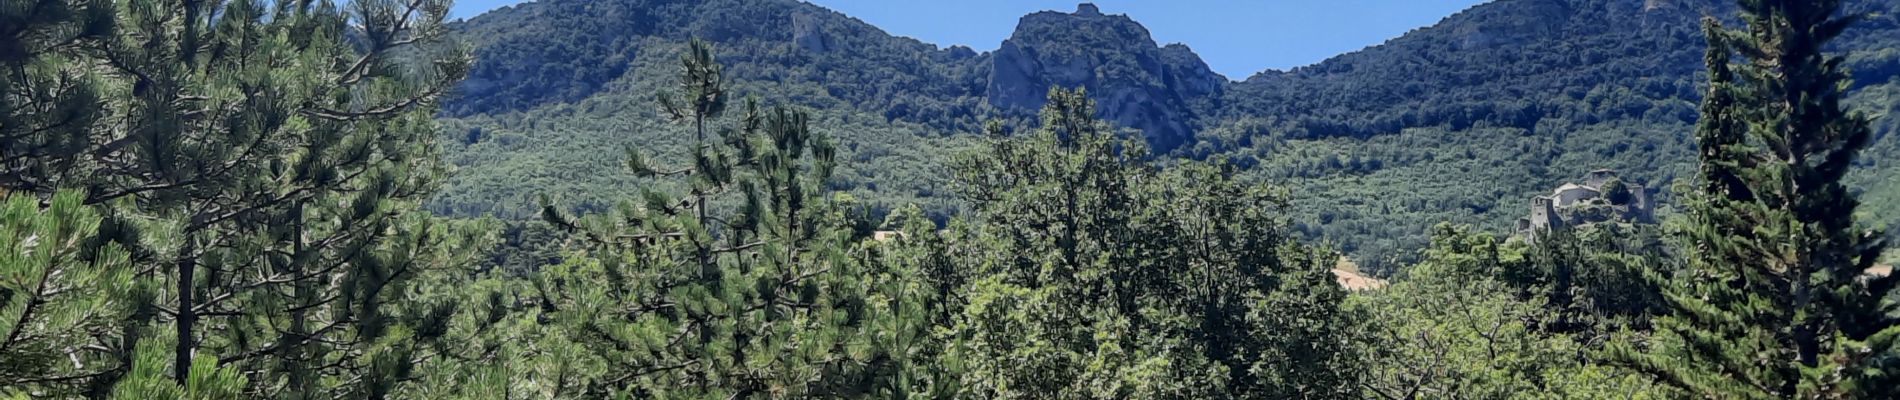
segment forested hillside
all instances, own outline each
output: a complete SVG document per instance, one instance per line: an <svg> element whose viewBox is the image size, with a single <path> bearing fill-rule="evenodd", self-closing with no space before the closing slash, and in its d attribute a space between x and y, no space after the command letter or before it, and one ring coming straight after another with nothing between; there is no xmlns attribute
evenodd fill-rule
<svg viewBox="0 0 1900 400"><path fill-rule="evenodd" d="M677 130L653 123L652 94L685 40L696 36L714 43L738 92L765 95L767 103L808 106L851 161L831 182L884 210L917 202L938 222L965 205L951 199L943 156L966 145L985 118L1025 120L1049 86L1087 87L1109 121L1142 131L1159 158L1200 159L1224 153L1246 170L1247 179L1280 184L1292 191L1296 227L1308 237L1330 241L1377 271L1417 256L1432 224L1445 220L1471 221L1496 232L1527 211L1529 198L1589 170L1612 168L1654 189L1666 205L1672 203L1670 189L1691 164L1690 130L1700 92L1701 16L1734 17L1735 7L1719 0L1503 0L1484 4L1377 46L1290 71L1266 71L1236 83L1211 73L1185 45L1157 46L1136 21L1093 7L1028 15L997 52L981 53L890 36L874 26L816 6L787 0L597 1L543 0L493 11L454 26L480 56L443 117L445 151L457 172L429 208L452 215L527 216L536 194L552 194L579 208L598 208L642 181L614 168L620 148L631 144L657 150L679 145ZM1846 53L1857 82L1851 104L1876 116L1895 108L1900 51L1900 1L1856 0L1846 7L1869 16L1832 47ZM1889 172L1896 146L1891 122L1878 122L1874 146L1853 181L1874 200L1900 197ZM1886 225L1899 218L1892 201L1872 201L1868 215Z"/></svg>
<svg viewBox="0 0 1900 400"><path fill-rule="evenodd" d="M658 123L653 95L673 71L683 43L696 36L715 44L736 95L764 95L767 103L804 106L815 111L816 125L839 140L845 156L855 160L836 176L832 185L892 204L921 203L941 219L953 208L945 200L947 173L936 166L976 128L980 99L969 96L980 84L977 54L965 48L940 49L913 40L891 37L876 28L837 13L794 1L562 1L530 2L484 14L454 28L481 54L456 99L445 105L444 144L449 162L458 168L443 194L430 204L435 211L455 215L532 216L535 196L549 194L581 208L601 208L626 195L639 180L617 168L622 146L637 145L656 154L679 154L679 128Z"/></svg>
<svg viewBox="0 0 1900 400"><path fill-rule="evenodd" d="M1896 150L1891 2L1740 0L1732 8L1670 2L1502 1L1479 7L1392 43L1303 69L1226 82L1179 45L1157 46L1134 21L1083 5L1074 13L1034 13L996 54L930 47L802 3L772 0L595 2L543 0L455 24L448 1L32 0L0 2L0 399L1261 399L1656 398L1857 400L1900 398L1900 300L1891 236L1876 227L1893 220ZM1509 236L1497 226L1544 183L1604 165L1673 189L1662 216L1615 174L1595 174L1539 199L1541 223ZM1370 280L1337 247L1389 274ZM1703 11L1739 18L1689 20Z"/></svg>
<svg viewBox="0 0 1900 400"><path fill-rule="evenodd" d="M1497 232L1529 211L1529 199L1594 169L1611 168L1656 190L1666 206L1674 203L1670 185L1685 177L1694 157L1690 135L1703 85L1700 75L1703 40L1697 22L1704 14L1733 18L1735 7L1727 1L1506 0L1482 5L1387 43L1289 72L1268 72L1251 77L1229 92L1225 126L1203 133L1213 147L1258 159L1264 167L1254 170L1265 180L1286 183L1297 195L1302 228L1312 236L1337 241L1350 252L1369 257L1405 259L1426 243L1419 233L1439 221L1470 221ZM1892 90L1900 73L1900 1L1849 1L1846 8L1870 15L1832 46L1845 53L1857 84L1849 102L1872 115L1883 115L1897 105ZM1864 171L1892 169L1896 141L1890 121L1877 124L1874 150L1860 160ZM1893 192L1900 182L1871 172L1854 179L1867 192ZM1871 216L1882 225L1896 222L1894 203L1869 200ZM1385 266L1381 258L1364 262Z"/></svg>

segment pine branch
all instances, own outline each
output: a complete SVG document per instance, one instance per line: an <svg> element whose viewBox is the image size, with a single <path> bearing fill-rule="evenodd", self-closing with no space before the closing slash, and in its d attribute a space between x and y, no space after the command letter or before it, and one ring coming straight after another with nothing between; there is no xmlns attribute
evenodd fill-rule
<svg viewBox="0 0 1900 400"><path fill-rule="evenodd" d="M192 213L193 217L190 224L186 227L186 231L196 231L227 220L252 212L291 201L308 200L317 196L316 190L334 188L329 186L302 186L277 197L254 203L249 206L219 214L209 215L198 212ZM358 180L363 174L368 173L370 169L364 168L336 180L331 184L338 185ZM201 207L209 207L209 202L214 199L206 199L206 203Z"/></svg>
<svg viewBox="0 0 1900 400"><path fill-rule="evenodd" d="M435 85L420 95L408 97L398 102L370 109L366 111L355 112L332 110L320 107L309 107L298 111L307 116L342 122L353 122L368 119L376 119L390 116L406 112L413 108L431 101L447 91L450 86L443 83L443 85Z"/></svg>
<svg viewBox="0 0 1900 400"><path fill-rule="evenodd" d="M409 29L407 25L424 0L414 0L404 4L405 8L398 18L394 19L395 26L390 27L386 33L371 42L384 44L371 49L354 62L340 75L336 83L340 86L347 86L357 83L368 72L368 67L374 59L388 50L415 41L413 37L404 42L396 43L393 36ZM364 31L368 31L366 25Z"/></svg>
<svg viewBox="0 0 1900 400"><path fill-rule="evenodd" d="M0 385L0 387L20 387L28 385L69 382L94 378L117 372L113 370L102 370L74 375L46 376L12 380Z"/></svg>
<svg viewBox="0 0 1900 400"><path fill-rule="evenodd" d="M715 254L724 254L740 252L763 246L767 243L763 241L754 241L756 242L747 243L742 245L726 247L721 247L710 249L709 252Z"/></svg>
<svg viewBox="0 0 1900 400"><path fill-rule="evenodd" d="M310 343L316 338L324 337L331 331L353 321L344 320L332 321L324 326L311 332L300 339L292 342L279 342L268 346L237 354L220 357L219 364L228 364L275 353L287 347L304 345Z"/></svg>
<svg viewBox="0 0 1900 400"><path fill-rule="evenodd" d="M14 345L20 334L25 330L35 311L43 304L47 302L46 297L47 283L51 280L53 272L57 268L49 264L43 268L37 280L34 291L27 296L24 308L16 319L4 341L0 341L0 354L3 354ZM60 245L55 243L47 245Z"/></svg>
<svg viewBox="0 0 1900 400"><path fill-rule="evenodd" d="M697 360L691 360L680 363L666 366L655 367L639 370L630 371L618 377L604 381L604 383L613 384L617 385L632 379L647 375L681 369L697 365L701 361Z"/></svg>
<svg viewBox="0 0 1900 400"><path fill-rule="evenodd" d="M116 191L96 193L88 196L84 203L90 205L103 204L122 197L140 194L146 192L179 188L194 185L200 182L196 178L182 181L150 184L116 190Z"/></svg>

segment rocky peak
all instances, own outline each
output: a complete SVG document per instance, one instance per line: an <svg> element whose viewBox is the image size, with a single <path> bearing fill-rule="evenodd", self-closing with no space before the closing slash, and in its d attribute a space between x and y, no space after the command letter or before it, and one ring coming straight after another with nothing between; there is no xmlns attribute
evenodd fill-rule
<svg viewBox="0 0 1900 400"><path fill-rule="evenodd" d="M1173 88L1182 99L1202 98L1219 95L1230 81L1223 76L1213 72L1205 62L1185 44L1174 43L1161 48L1162 62L1165 68L1165 81L1168 87Z"/></svg>
<svg viewBox="0 0 1900 400"><path fill-rule="evenodd" d="M1124 127L1139 129L1157 151L1165 152L1190 141L1194 131L1193 120L1209 111L1200 109L1204 99L1217 98L1229 81L1209 69L1196 54L1183 45L1157 46L1145 28L1125 15L1105 15L1093 4L1083 3L1073 14L1047 11L1024 16L1011 37L1002 43L990 59L992 69L985 95L990 105L1009 111L1032 113L1041 106L1050 87L1085 88L1096 102L1101 117Z"/></svg>
<svg viewBox="0 0 1900 400"><path fill-rule="evenodd" d="M1102 14L1097 6L1092 3L1080 3L1077 7L1077 11L1075 11L1074 15L1081 16L1102 16Z"/></svg>

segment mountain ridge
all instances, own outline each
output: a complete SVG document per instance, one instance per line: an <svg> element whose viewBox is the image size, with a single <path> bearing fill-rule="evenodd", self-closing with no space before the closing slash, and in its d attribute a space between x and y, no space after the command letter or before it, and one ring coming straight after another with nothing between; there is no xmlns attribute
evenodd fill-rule
<svg viewBox="0 0 1900 400"><path fill-rule="evenodd" d="M770 102L822 110L855 166L833 185L882 208L919 200L939 218L957 210L942 163L990 118L1026 127L1048 86L1087 87L1105 119L1140 132L1167 158L1225 158L1242 167L1250 179L1286 186L1295 193L1292 219L1309 237L1328 239L1375 270L1412 256L1432 223L1460 220L1503 232L1529 194L1591 169L1612 168L1665 188L1692 166L1690 132L1700 94L1701 16L1731 14L1734 8L1719 0L1501 0L1484 3L1377 45L1285 71L1266 70L1236 82L1211 71L1186 44L1158 45L1138 21L1085 5L1072 12L1044 11L1023 16L1011 37L989 53L891 35L871 24L812 4L789 0L624 0L595 2L543 0L469 19L456 26L482 54L461 97L446 106L448 154L462 170L432 208L452 215L511 214L531 192L552 192L586 199L584 207L600 207L639 180L613 172L611 155L563 154L628 146L677 146L652 112L652 94L668 85L670 59L688 37L713 40L735 86ZM1854 103L1877 115L1900 99L1891 82L1900 72L1900 0L1850 0L1848 9L1871 15L1849 33L1840 46L1860 81ZM1881 153L1865 158L1857 183L1874 198L1900 198L1900 184L1877 178L1899 172ZM1876 149L1894 147L1891 123L1882 123ZM1900 220L1900 212L1874 210L1877 226Z"/></svg>

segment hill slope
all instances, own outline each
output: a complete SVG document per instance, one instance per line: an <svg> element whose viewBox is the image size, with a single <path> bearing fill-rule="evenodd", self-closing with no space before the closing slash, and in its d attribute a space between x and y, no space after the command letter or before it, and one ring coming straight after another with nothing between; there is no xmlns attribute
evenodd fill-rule
<svg viewBox="0 0 1900 400"><path fill-rule="evenodd" d="M948 149L958 146L948 133L974 130L981 100L969 95L980 90L975 52L965 48L944 49L888 34L860 21L801 2L736 0L690 1L647 0L631 1L544 0L503 8L455 26L480 57L444 118L446 157L459 169L430 207L441 214L522 217L533 213L535 196L546 193L581 208L605 207L627 196L638 181L619 167L624 146L633 146L664 161L683 152L682 129L661 123L653 96L672 85L677 54L689 38L700 37L716 43L725 74L740 95L762 95L766 104L792 104L819 111L814 126L840 140L848 160L835 185L895 202L927 202L941 215L951 208L936 199L947 175L936 171Z"/></svg>
<svg viewBox="0 0 1900 400"><path fill-rule="evenodd" d="M1530 198L1593 169L1612 168L1662 191L1656 194L1667 202L1671 183L1688 176L1694 161L1692 132L1701 90L1703 39L1698 27L1702 15L1731 16L1735 10L1725 0L1502 0L1479 6L1378 46L1291 71L1258 74L1229 90L1223 125L1203 134L1203 147L1259 161L1258 178L1285 184L1295 191L1302 227L1311 235L1335 240L1348 252L1379 258L1367 261L1376 270L1426 244L1419 232L1440 221L1476 223L1499 233L1528 211ZM1900 27L1895 18L1900 1L1850 1L1851 10L1870 15L1840 42L1860 83L1853 102L1868 113L1883 114L1900 102L1891 92L1900 69ZM1896 156L1893 121L1879 121L1881 136L1855 179L1868 194L1868 216L1879 225L1900 221L1892 193L1900 189L1892 160Z"/></svg>
<svg viewBox="0 0 1900 400"><path fill-rule="evenodd" d="M1591 169L1611 168L1660 188L1684 175L1693 162L1689 132L1696 114L1702 41L1697 22L1704 15L1728 16L1733 10L1722 0L1501 0L1483 4L1383 44L1292 71L1267 71L1237 83L1213 73L1185 45L1158 46L1137 22L1084 5L1072 13L1045 12L1028 15L998 51L980 54L963 47L942 48L889 34L848 16L793 0L543 0L489 12L455 27L482 57L444 118L446 156L459 169L431 208L448 214L524 216L534 194L549 193L579 207L601 207L625 195L639 181L617 168L623 145L663 155L680 146L678 129L657 123L652 96L671 82L672 61L688 37L712 40L734 86L772 102L816 109L816 127L840 140L848 162L835 185L878 207L918 201L940 217L955 210L943 163L985 119L999 118L1026 125L1048 86L1087 86L1107 119L1137 130L1170 157L1201 158L1222 155L1249 167L1248 176L1293 190L1298 224L1309 235L1332 241L1377 272L1424 244L1426 228L1440 221L1477 223L1499 232L1527 208L1529 197ZM1860 84L1853 103L1874 115L1890 114L1900 102L1900 0L1859 0L1849 8L1871 15L1842 41ZM1900 168L1891 159L1900 152L1893 119L1883 119L1874 150L1854 179L1865 191L1869 219L1885 225L1900 220Z"/></svg>

